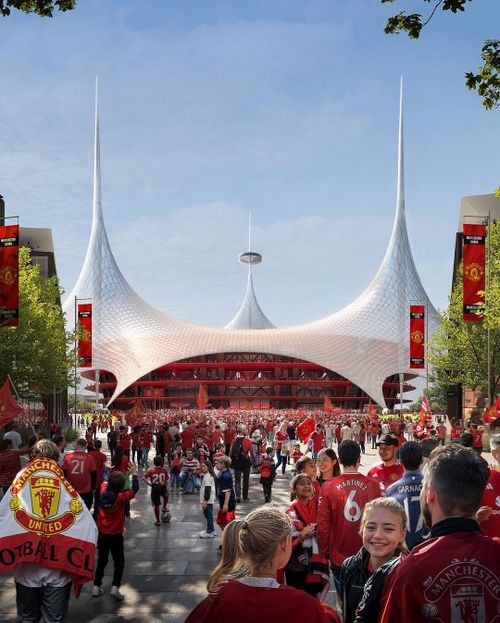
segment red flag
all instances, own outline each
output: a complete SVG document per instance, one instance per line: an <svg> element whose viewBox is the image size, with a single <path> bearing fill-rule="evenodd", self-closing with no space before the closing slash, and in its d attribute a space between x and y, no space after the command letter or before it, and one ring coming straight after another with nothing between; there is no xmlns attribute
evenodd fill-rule
<svg viewBox="0 0 500 623"><path fill-rule="evenodd" d="M141 418L145 411L145 408L142 402L142 398L137 398L134 404L130 410L126 415L125 418L127 425L133 427Z"/></svg>
<svg viewBox="0 0 500 623"><path fill-rule="evenodd" d="M0 390L0 428L5 426L11 422L16 416L23 412L23 410L12 397L9 380L7 379Z"/></svg>
<svg viewBox="0 0 500 623"><path fill-rule="evenodd" d="M201 385L200 384L197 399L197 404L200 409L203 409L207 407L209 401L208 398L207 390L206 390L205 386Z"/></svg>
<svg viewBox="0 0 500 623"><path fill-rule="evenodd" d="M491 424L497 419L496 402L494 406L493 404L489 409L485 409L482 416L481 415L481 420L486 424ZM498 398L497 401L498 403Z"/></svg>
<svg viewBox="0 0 500 623"><path fill-rule="evenodd" d="M373 420L377 420L378 417L376 409L374 408L371 400L370 399L368 409L368 413L369 417Z"/></svg>
<svg viewBox="0 0 500 623"><path fill-rule="evenodd" d="M302 442L306 442L309 438L311 434L314 430L314 419L310 416L299 424L296 430L296 435Z"/></svg>
<svg viewBox="0 0 500 623"><path fill-rule="evenodd" d="M478 292L486 290L485 281L485 258L486 226L482 224L463 224L463 320L468 321L480 322L484 318L476 313L479 304L484 302L484 296L478 295Z"/></svg>
<svg viewBox="0 0 500 623"><path fill-rule="evenodd" d="M425 394L423 394L422 399L422 405L421 407L427 415L431 415L431 411L429 403L427 398Z"/></svg>
<svg viewBox="0 0 500 623"><path fill-rule="evenodd" d="M500 416L500 394L496 399L494 407L495 407L496 415L499 416Z"/></svg>
<svg viewBox="0 0 500 623"><path fill-rule="evenodd" d="M330 399L327 395L325 395L324 400L324 404L323 411L326 413L333 413L334 410L333 405Z"/></svg>

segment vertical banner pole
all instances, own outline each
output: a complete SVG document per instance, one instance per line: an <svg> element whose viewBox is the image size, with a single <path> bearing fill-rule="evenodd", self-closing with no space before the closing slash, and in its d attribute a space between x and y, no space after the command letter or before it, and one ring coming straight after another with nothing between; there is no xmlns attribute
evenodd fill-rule
<svg viewBox="0 0 500 623"><path fill-rule="evenodd" d="M400 389L400 416L402 416L403 408L403 399L404 379L404 373L399 373Z"/></svg>

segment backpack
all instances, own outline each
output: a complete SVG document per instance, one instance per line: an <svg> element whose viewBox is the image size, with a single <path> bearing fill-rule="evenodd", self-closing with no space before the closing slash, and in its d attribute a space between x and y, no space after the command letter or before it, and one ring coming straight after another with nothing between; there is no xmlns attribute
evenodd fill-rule
<svg viewBox="0 0 500 623"><path fill-rule="evenodd" d="M243 437L236 437L232 448L230 457L232 462L233 469L239 470L243 470L249 467L251 463L249 458L248 458L243 450Z"/></svg>
<svg viewBox="0 0 500 623"><path fill-rule="evenodd" d="M261 467L261 477L266 479L271 477L273 473L273 471L274 465L268 461L264 461Z"/></svg>

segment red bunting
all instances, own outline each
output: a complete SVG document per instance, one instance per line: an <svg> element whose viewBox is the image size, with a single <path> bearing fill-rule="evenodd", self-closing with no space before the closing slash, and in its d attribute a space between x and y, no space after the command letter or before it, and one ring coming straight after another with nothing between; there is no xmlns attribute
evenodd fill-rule
<svg viewBox="0 0 500 623"><path fill-rule="evenodd" d="M486 225L468 224L463 224L463 319L466 321L472 321L479 322L483 320L482 316L476 313L479 304L484 302L484 296L478 295L478 292L485 290L485 251L486 229Z"/></svg>
<svg viewBox="0 0 500 623"><path fill-rule="evenodd" d="M7 226L0 226L0 326L8 326L10 327L19 325L19 267L18 263L19 251L19 225L11 225Z"/></svg>
<svg viewBox="0 0 500 623"><path fill-rule="evenodd" d="M14 418L23 412L22 408L15 400L12 395L9 380L7 379L0 390L0 428L5 426L11 422Z"/></svg>

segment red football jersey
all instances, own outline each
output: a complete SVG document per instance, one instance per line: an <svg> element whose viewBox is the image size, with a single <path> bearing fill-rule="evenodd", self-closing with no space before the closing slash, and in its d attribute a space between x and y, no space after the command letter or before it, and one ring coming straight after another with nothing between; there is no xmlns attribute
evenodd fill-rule
<svg viewBox="0 0 500 623"><path fill-rule="evenodd" d="M167 484L169 477L167 470L165 468L157 466L148 471L144 476L147 479L151 479L152 484L155 484L163 486Z"/></svg>
<svg viewBox="0 0 500 623"><path fill-rule="evenodd" d="M391 485L403 477L404 470L403 466L398 463L394 465L386 467L383 463L379 463L370 469L367 475L370 478L377 480L383 493Z"/></svg>
<svg viewBox="0 0 500 623"><path fill-rule="evenodd" d="M183 449L185 450L192 447L195 434L190 428L183 430L180 434Z"/></svg>
<svg viewBox="0 0 500 623"><path fill-rule="evenodd" d="M481 506L488 506L492 508L493 512L489 519L480 523L480 528L487 536L500 538L500 472L493 469L491 469L489 479L481 502Z"/></svg>
<svg viewBox="0 0 500 623"><path fill-rule="evenodd" d="M362 540L359 534L360 523L364 507L370 501L382 496L379 484L375 481L360 473L347 473L326 482L322 487L318 510L317 523L317 538L320 551L324 556L329 556L333 565L340 566L346 558L358 552L362 545Z"/></svg>
<svg viewBox="0 0 500 623"><path fill-rule="evenodd" d="M92 455L84 452L74 451L65 455L63 463L63 469L66 473L66 478L78 493L86 493L91 491L91 471L96 471L96 465Z"/></svg>
<svg viewBox="0 0 500 623"><path fill-rule="evenodd" d="M433 538L415 547L386 580L382 601L385 606L379 619L380 623L410 622L415 623L492 623L498 621L499 607L500 544L477 532L458 532L449 535Z"/></svg>

